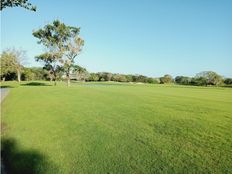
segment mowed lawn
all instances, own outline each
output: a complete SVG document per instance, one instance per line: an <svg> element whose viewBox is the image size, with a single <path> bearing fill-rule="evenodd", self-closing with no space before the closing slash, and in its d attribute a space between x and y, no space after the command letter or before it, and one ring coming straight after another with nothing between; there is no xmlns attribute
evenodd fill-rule
<svg viewBox="0 0 232 174"><path fill-rule="evenodd" d="M5 169L11 173L60 173L64 174L81 173L99 174L110 173L140 174L159 173L232 173L232 88L197 87L166 85L89 85L73 84L69 88L61 84L57 86L19 86L10 89L10 93L2 103L2 155Z"/></svg>

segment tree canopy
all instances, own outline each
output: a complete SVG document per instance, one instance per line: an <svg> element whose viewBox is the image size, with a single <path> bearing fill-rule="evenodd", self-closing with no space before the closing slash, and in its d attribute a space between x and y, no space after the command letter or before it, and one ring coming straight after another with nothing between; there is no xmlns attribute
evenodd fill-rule
<svg viewBox="0 0 232 174"><path fill-rule="evenodd" d="M21 75L23 67L23 64L22 66L25 56L25 51L21 50L12 49L8 49L4 51L3 51L0 58L1 62L1 75L3 79L8 74L14 72L17 74L17 78L20 83L21 79Z"/></svg>
<svg viewBox="0 0 232 174"><path fill-rule="evenodd" d="M176 76L175 79L175 81L177 84L188 85L191 83L191 78L190 77L182 76Z"/></svg>
<svg viewBox="0 0 232 174"><path fill-rule="evenodd" d="M29 0L1 0L1 6L0 8L1 12L4 8L11 7L22 7L29 10L34 11L36 11L36 6L34 6L29 2L27 1Z"/></svg>
<svg viewBox="0 0 232 174"><path fill-rule="evenodd" d="M14 56L11 54L5 51L1 54L0 58L1 68L0 70L1 76L6 76L6 75L15 71L14 66Z"/></svg>
<svg viewBox="0 0 232 174"><path fill-rule="evenodd" d="M44 53L35 57L37 62L38 61L39 61L44 63L44 67L43 68L49 72L50 80L53 81L54 81L55 86L56 84L56 79L57 81L59 71L62 69L60 64L59 63L60 54L56 52L47 52L45 53Z"/></svg>
<svg viewBox="0 0 232 174"><path fill-rule="evenodd" d="M215 72L211 71L204 71L199 73L197 73L195 78L199 80L202 79L200 80L204 81L205 85L219 85L223 82L223 78Z"/></svg>
<svg viewBox="0 0 232 174"><path fill-rule="evenodd" d="M226 78L224 81L225 84L228 85L232 85L232 78Z"/></svg>
<svg viewBox="0 0 232 174"><path fill-rule="evenodd" d="M171 83L173 80L172 76L168 74L164 75L164 76L160 78L160 83L164 84L167 83Z"/></svg>
<svg viewBox="0 0 232 174"><path fill-rule="evenodd" d="M69 87L70 83L70 74L75 67L75 59L80 53L84 44L84 40L81 39L79 35L80 29L79 27L68 26L58 20L56 20L49 24L45 25L44 27L38 30L33 32L33 36L39 39L38 43L44 45L48 50L47 52L36 57L36 59L45 62L45 66L50 67L51 70L54 69L61 67L63 68L61 68L66 75L67 79L67 83ZM56 67L52 66L52 64L57 66Z"/></svg>

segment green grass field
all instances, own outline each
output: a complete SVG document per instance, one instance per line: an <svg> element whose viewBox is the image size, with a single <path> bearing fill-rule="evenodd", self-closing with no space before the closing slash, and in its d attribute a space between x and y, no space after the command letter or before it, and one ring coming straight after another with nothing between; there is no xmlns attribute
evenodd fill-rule
<svg viewBox="0 0 232 174"><path fill-rule="evenodd" d="M197 87L166 85L82 85L77 83L68 88L62 84L55 86L20 85L10 89L10 93L2 103L2 155L5 169L11 173L59 173L63 174L80 173L100 174L109 173L131 173L135 174L164 173L232 173L232 88Z"/></svg>

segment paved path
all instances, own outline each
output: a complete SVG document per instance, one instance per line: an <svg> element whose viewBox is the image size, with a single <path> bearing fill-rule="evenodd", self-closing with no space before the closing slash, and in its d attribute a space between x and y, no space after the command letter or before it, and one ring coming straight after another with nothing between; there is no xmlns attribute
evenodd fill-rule
<svg viewBox="0 0 232 174"><path fill-rule="evenodd" d="M0 104L2 102L9 92L9 89L7 88L0 88Z"/></svg>

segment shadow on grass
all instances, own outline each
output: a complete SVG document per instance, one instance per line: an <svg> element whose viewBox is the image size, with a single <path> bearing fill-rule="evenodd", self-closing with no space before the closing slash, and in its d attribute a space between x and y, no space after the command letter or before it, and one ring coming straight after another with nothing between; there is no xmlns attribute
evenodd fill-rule
<svg viewBox="0 0 232 174"><path fill-rule="evenodd" d="M232 85L223 85L222 87L228 88L232 88Z"/></svg>
<svg viewBox="0 0 232 174"><path fill-rule="evenodd" d="M4 85L0 86L0 88L15 88L13 86L7 85Z"/></svg>
<svg viewBox="0 0 232 174"><path fill-rule="evenodd" d="M21 84L23 86L52 86L50 85L45 83L39 82L29 82L31 83Z"/></svg>
<svg viewBox="0 0 232 174"><path fill-rule="evenodd" d="M1 173L6 174L33 174L38 173L38 174L42 173L46 173L49 168L51 166L48 162L45 156L37 151L33 150L21 150L18 146L17 142L13 139L8 139L2 138L1 143ZM54 169L56 168L53 165Z"/></svg>

